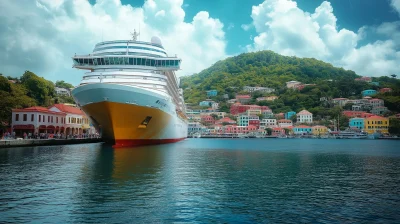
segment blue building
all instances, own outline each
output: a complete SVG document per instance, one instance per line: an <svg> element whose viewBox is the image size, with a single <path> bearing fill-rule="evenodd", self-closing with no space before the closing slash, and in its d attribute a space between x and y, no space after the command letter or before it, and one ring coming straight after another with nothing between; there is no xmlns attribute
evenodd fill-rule
<svg viewBox="0 0 400 224"><path fill-rule="evenodd" d="M215 102L214 101L208 100L204 101L201 101L199 104L199 106L205 106L209 107L213 105L211 104Z"/></svg>
<svg viewBox="0 0 400 224"><path fill-rule="evenodd" d="M216 90L208 90L210 91L206 91L207 95L207 97L213 96L217 96L218 91Z"/></svg>
<svg viewBox="0 0 400 224"><path fill-rule="evenodd" d="M303 125L299 125L301 126L297 126L292 129L294 134L298 135L307 134L311 134L312 132L312 127Z"/></svg>
<svg viewBox="0 0 400 224"><path fill-rule="evenodd" d="M364 118L351 118L349 121L349 127L352 128L358 128L359 130L363 130L364 128Z"/></svg>
<svg viewBox="0 0 400 224"><path fill-rule="evenodd" d="M288 111L290 112L285 113L285 119L289 119L294 115L296 115L296 112L292 111Z"/></svg>
<svg viewBox="0 0 400 224"><path fill-rule="evenodd" d="M361 92L363 97L367 96L371 96L377 94L377 92L378 91L374 90L368 89L370 90L365 90Z"/></svg>

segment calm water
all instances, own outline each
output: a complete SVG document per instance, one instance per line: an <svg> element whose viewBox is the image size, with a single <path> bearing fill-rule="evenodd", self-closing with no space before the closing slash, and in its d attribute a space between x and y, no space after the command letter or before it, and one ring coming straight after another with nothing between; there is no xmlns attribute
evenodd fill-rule
<svg viewBox="0 0 400 224"><path fill-rule="evenodd" d="M295 223L358 223L363 222L400 223L400 141L297 139L190 139L174 144L148 147L116 149L99 144L4 149L0 149L0 222L75 223L89 222L96 223L133 223L176 222L274 223L278 222Z"/></svg>

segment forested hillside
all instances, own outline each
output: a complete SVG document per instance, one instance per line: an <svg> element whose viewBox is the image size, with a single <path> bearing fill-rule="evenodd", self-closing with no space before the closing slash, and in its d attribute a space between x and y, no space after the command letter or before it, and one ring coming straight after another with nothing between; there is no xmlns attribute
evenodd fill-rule
<svg viewBox="0 0 400 224"><path fill-rule="evenodd" d="M253 94L253 103L256 103L254 98L264 95L276 95L280 98L272 102L263 101L257 104L269 106L275 113L307 109L311 112L323 116L326 108L330 106L320 102L320 97L335 98L339 97L354 98L361 98L361 90L370 89L378 89L379 87L369 83L354 81L355 78L360 77L355 72L334 67L330 64L311 58L302 58L282 56L271 51L262 51L253 53L246 53L220 61L197 74L181 78L181 86L184 90L184 95L186 103L197 105L201 101L207 98L205 90L218 89L218 96L211 99L221 102L221 109L228 112L228 105L223 103L223 94L228 94L230 99L234 98L236 93L242 93L243 86L258 86L275 88L277 92L270 94ZM390 100L388 107L400 112L399 104L396 105L399 99L400 82L398 79L387 77L380 77L373 80L381 83L381 87L391 87L395 91L388 96L380 96ZM303 83L314 84L316 86L308 86L300 91L286 88L285 82L295 80Z"/></svg>
<svg viewBox="0 0 400 224"><path fill-rule="evenodd" d="M63 81L57 81L56 84L39 76L27 70L20 78L6 77L1 74L0 75L0 129L11 122L11 113L12 109L29 107L34 106L42 106L46 107L56 103L74 103L73 98L68 96L57 96L55 92L55 87L69 87L73 86Z"/></svg>

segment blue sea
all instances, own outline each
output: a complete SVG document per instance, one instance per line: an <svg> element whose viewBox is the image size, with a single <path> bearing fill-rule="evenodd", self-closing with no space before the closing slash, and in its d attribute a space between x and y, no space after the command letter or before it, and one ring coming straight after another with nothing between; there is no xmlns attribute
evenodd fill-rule
<svg viewBox="0 0 400 224"><path fill-rule="evenodd" d="M194 223L400 223L400 141L382 140L295 139L188 139L178 143L154 146L116 149L102 144L90 144L0 149L0 223Z"/></svg>

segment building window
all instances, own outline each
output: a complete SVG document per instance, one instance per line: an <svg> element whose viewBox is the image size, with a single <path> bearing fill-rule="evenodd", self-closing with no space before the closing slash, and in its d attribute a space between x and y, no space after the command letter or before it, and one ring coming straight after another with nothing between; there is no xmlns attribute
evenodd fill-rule
<svg viewBox="0 0 400 224"><path fill-rule="evenodd" d="M16 116L15 117L15 121L19 121L19 114L15 114Z"/></svg>
<svg viewBox="0 0 400 224"><path fill-rule="evenodd" d="M41 115L39 115L39 122L41 122Z"/></svg>
<svg viewBox="0 0 400 224"><path fill-rule="evenodd" d="M50 123L50 116L46 117L48 118L47 121L48 119L48 123Z"/></svg>
<svg viewBox="0 0 400 224"><path fill-rule="evenodd" d="M53 123L53 115L51 118L51 123Z"/></svg>
<svg viewBox="0 0 400 224"><path fill-rule="evenodd" d="M31 114L31 121L34 121L34 114Z"/></svg>
<svg viewBox="0 0 400 224"><path fill-rule="evenodd" d="M58 125L58 117L56 117L56 122Z"/></svg>
<svg viewBox="0 0 400 224"><path fill-rule="evenodd" d="M43 115L43 122L45 122L45 115Z"/></svg>
<svg viewBox="0 0 400 224"><path fill-rule="evenodd" d="M27 114L23 114L23 121L27 121Z"/></svg>

